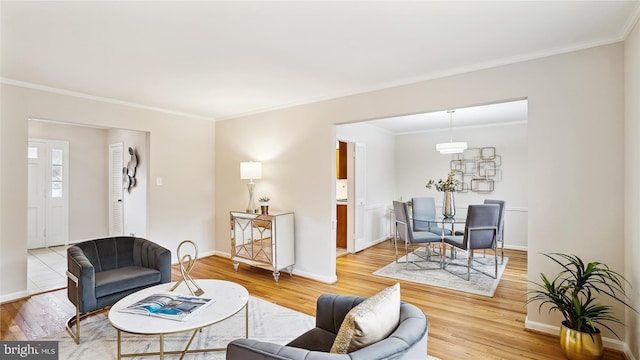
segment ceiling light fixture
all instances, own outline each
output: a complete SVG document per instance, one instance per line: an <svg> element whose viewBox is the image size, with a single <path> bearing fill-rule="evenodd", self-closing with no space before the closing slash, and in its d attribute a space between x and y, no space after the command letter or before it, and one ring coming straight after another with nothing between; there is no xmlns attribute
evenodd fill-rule
<svg viewBox="0 0 640 360"><path fill-rule="evenodd" d="M467 142L452 142L452 116L455 110L448 110L450 117L450 135L449 142L436 144L436 150L442 154L447 154L462 153L467 147Z"/></svg>

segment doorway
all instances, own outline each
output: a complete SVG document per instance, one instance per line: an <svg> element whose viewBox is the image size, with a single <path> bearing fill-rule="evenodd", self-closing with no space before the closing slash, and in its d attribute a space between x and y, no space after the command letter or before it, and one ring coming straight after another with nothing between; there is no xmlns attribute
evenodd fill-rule
<svg viewBox="0 0 640 360"><path fill-rule="evenodd" d="M336 257L347 255L348 223L348 200L349 196L348 187L348 170L347 143L343 141L337 141L336 144Z"/></svg>
<svg viewBox="0 0 640 360"><path fill-rule="evenodd" d="M366 145L346 140L336 140L336 253L338 257L347 253L354 253L365 248L365 227L364 222L366 199Z"/></svg>
<svg viewBox="0 0 640 360"><path fill-rule="evenodd" d="M44 283L44 279L53 280L54 274L60 272L57 265L62 265L62 284L52 288L66 287L66 247L71 244L87 240L109 236L111 219L109 210L110 194L113 190L121 190L123 186L122 168L129 159L127 152L123 150L121 156L116 156L112 164L109 158L109 144L118 143L125 149L134 148L140 160L137 165L136 185L120 196L122 207L122 217L119 234L133 234L140 237L146 237L148 232L148 175L150 168L149 148L150 133L132 130L107 128L39 119L29 119L29 140L56 142L60 141L68 144L67 156L62 165L68 180L63 182L63 194L68 195L67 235L63 237L62 246L46 243L44 247L28 251L27 275L29 293L51 290L50 282ZM41 222L29 222L29 233L39 228ZM36 161L33 153L28 160L30 168L36 168ZM37 211L28 204L31 213L30 218L36 218ZM32 178L37 178L37 172L33 172ZM37 151L41 155L41 149L31 151ZM36 187L30 184L29 189Z"/></svg>

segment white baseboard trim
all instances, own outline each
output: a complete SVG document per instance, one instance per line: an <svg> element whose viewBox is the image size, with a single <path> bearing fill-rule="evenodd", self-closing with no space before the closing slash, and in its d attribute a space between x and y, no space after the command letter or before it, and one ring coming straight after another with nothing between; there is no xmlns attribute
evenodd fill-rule
<svg viewBox="0 0 640 360"><path fill-rule="evenodd" d="M387 236L374 240L373 240L365 244L364 243L362 248L355 251L356 253L371 247L376 245L382 242L389 240L392 237Z"/></svg>
<svg viewBox="0 0 640 360"><path fill-rule="evenodd" d="M202 253L197 254L199 255L198 258L208 257L209 256L216 255L217 253L217 251L213 250L215 251L209 251Z"/></svg>
<svg viewBox="0 0 640 360"><path fill-rule="evenodd" d="M213 250L212 255L215 255L227 258L231 258L231 257L230 253L219 251L214 251Z"/></svg>
<svg viewBox="0 0 640 360"><path fill-rule="evenodd" d="M305 272L305 271L296 270L294 266L294 269L293 274L296 275L314 280L325 283L330 284L337 282L337 277L336 275L332 276L319 276L318 274Z"/></svg>
<svg viewBox="0 0 640 360"><path fill-rule="evenodd" d="M523 246L513 245L505 244L505 249L516 250L524 251L528 251L528 247L527 246Z"/></svg>
<svg viewBox="0 0 640 360"><path fill-rule="evenodd" d="M560 331L560 327L539 322L531 321L526 316L525 323L525 329L527 329L545 333L557 336L559 336ZM623 352L631 359L633 359L629 350L630 350L626 343L617 339L605 337L602 337L603 344L605 348L611 349Z"/></svg>
<svg viewBox="0 0 640 360"><path fill-rule="evenodd" d="M324 276L320 276L314 273L310 273L296 269L294 265L293 274L296 275L325 283L332 284L338 280L336 275L329 277ZM223 252L219 251L215 251L214 254L215 255L228 258L232 258L231 257L230 253ZM288 271L281 272L281 278L288 275Z"/></svg>
<svg viewBox="0 0 640 360"><path fill-rule="evenodd" d="M630 348L628 345L628 343L625 343L624 350L624 352L628 360L636 360L636 358L634 357Z"/></svg>
<svg viewBox="0 0 640 360"><path fill-rule="evenodd" d="M0 303L10 302L13 301L28 297L30 296L28 291L26 290L0 296Z"/></svg>

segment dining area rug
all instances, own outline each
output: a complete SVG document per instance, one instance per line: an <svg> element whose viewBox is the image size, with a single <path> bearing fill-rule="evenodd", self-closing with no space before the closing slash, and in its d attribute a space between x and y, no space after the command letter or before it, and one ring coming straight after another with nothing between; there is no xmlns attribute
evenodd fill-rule
<svg viewBox="0 0 640 360"><path fill-rule="evenodd" d="M434 253L431 257L432 262L422 261L427 254L428 248L422 247L409 254L409 260L416 263L405 263L406 255L375 271L373 275L438 287L480 295L488 297L493 297L508 261L508 257L504 257L504 261L500 264L500 257L498 257L498 275L496 279L486 274L494 275L494 257L492 252L488 252L485 257L481 252L476 253L470 275L470 280L466 281L467 267L467 256L459 251L453 260L447 257L447 262L451 261L445 270L441 269L438 260L438 255Z"/></svg>

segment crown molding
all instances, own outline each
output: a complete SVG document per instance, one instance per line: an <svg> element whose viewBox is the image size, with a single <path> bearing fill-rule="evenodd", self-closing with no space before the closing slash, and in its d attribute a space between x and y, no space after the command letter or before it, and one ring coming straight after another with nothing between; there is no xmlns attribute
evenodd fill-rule
<svg viewBox="0 0 640 360"><path fill-rule="evenodd" d="M216 119L199 115L175 111L167 109L150 106L131 102L115 99L91 95L73 91L27 82L22 81L9 78L1 77L0 79L0 83L36 90L63 95L86 99L96 101L118 105L165 113L180 116L193 118L210 121L216 121Z"/></svg>

